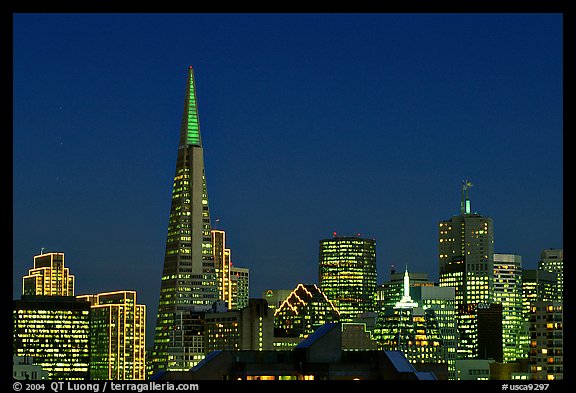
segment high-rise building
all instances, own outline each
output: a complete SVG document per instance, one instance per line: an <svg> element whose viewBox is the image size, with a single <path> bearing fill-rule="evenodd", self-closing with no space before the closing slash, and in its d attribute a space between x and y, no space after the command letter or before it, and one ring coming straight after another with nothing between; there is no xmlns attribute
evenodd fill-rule
<svg viewBox="0 0 576 393"><path fill-rule="evenodd" d="M136 304L136 291L116 291L91 295L82 295L77 298L90 302L91 306L90 319L90 374L92 380L146 380L145 335L146 305Z"/></svg>
<svg viewBox="0 0 576 393"><path fill-rule="evenodd" d="M90 380L90 355L89 351L90 323L90 303L71 296L38 296L24 295L18 300L13 300L13 355L28 357L32 357L35 364L40 365L42 369L48 373L48 379L55 380Z"/></svg>
<svg viewBox="0 0 576 393"><path fill-rule="evenodd" d="M157 317L152 355L152 370L173 370L188 369L193 365L191 343L186 341L187 334L180 323L193 310L208 310L218 297L218 291L213 254L210 215L201 136L196 95L196 88L193 69L189 66L185 99L173 184L171 204Z"/></svg>
<svg viewBox="0 0 576 393"><path fill-rule="evenodd" d="M231 295L231 305L228 307L231 309L235 309L240 310L248 306L249 302L249 269L235 266L230 267Z"/></svg>
<svg viewBox="0 0 576 393"><path fill-rule="evenodd" d="M521 256L512 254L494 254L494 278L493 301L502 305L502 337L503 359L503 363L513 362L517 359L526 357L523 346L528 334L524 320L523 314L522 281L522 260Z"/></svg>
<svg viewBox="0 0 576 393"><path fill-rule="evenodd" d="M444 287L455 287L456 318L459 335L457 354L457 358L464 359L472 359L478 357L478 345L476 311L478 303L490 303L494 276L493 256L494 252L493 223L492 219L472 212L468 192L472 184L468 181L464 181L462 188L462 198L460 214L439 223L439 286Z"/></svg>
<svg viewBox="0 0 576 393"><path fill-rule="evenodd" d="M540 380L558 380L563 379L563 307L561 302L545 301L537 301L531 304L530 327L530 350L528 356L528 362L530 366L531 379Z"/></svg>
<svg viewBox="0 0 576 393"><path fill-rule="evenodd" d="M215 272L217 280L218 292L218 298L225 301L227 303L227 307L231 307L232 303L232 289L230 269L231 267L231 250L226 247L226 233L222 230L212 229L212 244L214 256Z"/></svg>
<svg viewBox="0 0 576 393"><path fill-rule="evenodd" d="M58 252L52 252L50 253L43 253L34 257L34 268L30 269L28 275L23 277L23 295L29 295L56 296L74 296L74 276L69 273L69 269L64 266L64 253Z"/></svg>
<svg viewBox="0 0 576 393"><path fill-rule="evenodd" d="M319 287L335 305L339 312L342 322L350 322L360 313L375 310L375 299L377 274L376 267L376 240L357 237L340 237L335 234L333 238L320 240L319 255Z"/></svg>
<svg viewBox="0 0 576 393"><path fill-rule="evenodd" d="M556 286L555 297L554 301L559 302L563 302L563 249L544 249L541 254L540 259L538 262L538 269L546 272L553 273L556 277Z"/></svg>
<svg viewBox="0 0 576 393"><path fill-rule="evenodd" d="M386 307L392 307L402 298L404 289L403 290L404 273L397 273L395 272L390 274L390 280L379 285L376 291L376 310L382 310ZM425 286L434 286L433 282L429 281L428 274L424 272L422 273L415 272L409 274L409 283L410 287Z"/></svg>

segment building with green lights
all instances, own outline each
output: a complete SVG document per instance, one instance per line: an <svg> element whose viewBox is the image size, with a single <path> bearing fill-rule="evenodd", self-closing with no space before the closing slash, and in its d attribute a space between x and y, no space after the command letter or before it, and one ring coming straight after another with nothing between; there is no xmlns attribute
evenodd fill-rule
<svg viewBox="0 0 576 393"><path fill-rule="evenodd" d="M334 303L340 314L340 320L344 322L351 322L359 313L375 311L375 299L377 274L376 265L376 240L357 237L339 237L335 234L333 238L320 240L319 245L319 286L323 293Z"/></svg>
<svg viewBox="0 0 576 393"><path fill-rule="evenodd" d="M540 258L538 262L538 269L542 271L548 272L554 274L556 278L555 295L553 300L557 302L563 302L563 249L546 249L542 251Z"/></svg>
<svg viewBox="0 0 576 393"><path fill-rule="evenodd" d="M200 130L194 73L190 65L188 73L183 114L174 175L166 245L153 347L152 354L152 370L188 370L194 363L195 350L187 339L190 335L184 328L183 320L187 319L191 311L207 311L219 297L212 245L211 223L204 163L203 149Z"/></svg>
<svg viewBox="0 0 576 393"><path fill-rule="evenodd" d="M462 189L462 199L460 215L451 218L440 222L438 235L439 243L439 286L444 287L455 287L456 322L459 335L457 354L457 359L473 359L478 357L477 315L476 311L478 303L490 303L494 281L494 250L493 219L472 212L468 192L472 184L465 180Z"/></svg>
<svg viewBox="0 0 576 393"><path fill-rule="evenodd" d="M13 356L32 357L35 364L39 365L47 373L50 380L90 380L90 303L71 296L36 296L24 295L18 300L13 300Z"/></svg>
<svg viewBox="0 0 576 393"><path fill-rule="evenodd" d="M274 334L275 338L283 338L288 337L302 339L313 333L318 328L328 322L338 322L340 318L340 314L333 303L320 289L316 284L298 284L282 304L278 307L274 313Z"/></svg>
<svg viewBox="0 0 576 393"><path fill-rule="evenodd" d="M390 273L390 280L377 286L376 295L376 310L383 310L387 307L392 307L399 301L400 301L403 295L403 289L404 273L396 273L395 271ZM429 281L428 274L424 272L420 273L416 272L417 273L410 273L409 278L409 283L411 288L419 286L434 286L434 282Z"/></svg>
<svg viewBox="0 0 576 393"><path fill-rule="evenodd" d="M503 359L503 363L513 362L520 358L524 358L527 356L524 345L527 339L528 333L524 320L523 314L522 283L522 260L521 256L512 254L494 254L494 277L493 302L502 304L502 337Z"/></svg>
<svg viewBox="0 0 576 393"><path fill-rule="evenodd" d="M77 298L87 301L91 304L90 321L90 374L92 380L146 380L146 358L145 354L146 320L146 305L136 304L136 291L116 291L91 295L82 295Z"/></svg>
<svg viewBox="0 0 576 393"><path fill-rule="evenodd" d="M248 268L232 266L230 270L231 290L231 304L228 308L233 309L241 310L249 305L249 278L250 276Z"/></svg>

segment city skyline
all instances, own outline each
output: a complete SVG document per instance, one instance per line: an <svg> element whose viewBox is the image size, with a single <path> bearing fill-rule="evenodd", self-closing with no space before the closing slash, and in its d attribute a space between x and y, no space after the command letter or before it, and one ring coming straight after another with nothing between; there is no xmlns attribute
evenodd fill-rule
<svg viewBox="0 0 576 393"><path fill-rule="evenodd" d="M562 247L562 27L560 15L267 15L31 15L14 17L14 142L13 297L21 294L20 280L41 250L64 253L71 273L76 277L76 294L134 289L148 309L148 321L156 309L165 243L171 188L187 66L194 66L213 228L225 230L234 265L250 268L250 297L259 297L264 289L290 289L301 283L318 283L318 241L335 233L376 239L378 284L387 280L391 264L438 278L437 224L459 213L461 181L468 179L474 184L469 193L472 211L494 219L494 252L522 255L525 268L535 268L542 249ZM178 32L190 22L206 36L188 50L174 50L182 43ZM129 47L146 41L159 57L150 58ZM43 27L48 37L28 35L32 26ZM258 28L271 32L271 37L258 36ZM107 57L95 57L99 50L106 50ZM133 34L124 29L126 25L137 28ZM112 269L114 277L98 275ZM540 29L532 30L528 22L537 23ZM303 31L287 30L295 24ZM95 45L82 47L83 39ZM118 37L112 45L106 38Z"/></svg>

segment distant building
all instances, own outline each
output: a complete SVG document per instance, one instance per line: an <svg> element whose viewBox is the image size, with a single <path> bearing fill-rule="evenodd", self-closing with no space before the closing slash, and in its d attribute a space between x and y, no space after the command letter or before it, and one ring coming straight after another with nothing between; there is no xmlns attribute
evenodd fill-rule
<svg viewBox="0 0 576 393"><path fill-rule="evenodd" d="M214 351L195 367L188 371L178 372L163 372L156 375L152 380L359 380L434 380L438 379L435 373L425 369L415 369L400 351L346 351L342 349L342 327L336 323L329 323L324 325L292 350L278 351Z"/></svg>
<svg viewBox="0 0 576 393"><path fill-rule="evenodd" d="M523 314L522 281L522 260L521 256L512 254L494 254L494 275L493 302L502 304L502 338L503 360L504 363L517 361L517 359L527 357L524 344L528 335L528 331L524 322Z"/></svg>
<svg viewBox="0 0 576 393"><path fill-rule="evenodd" d="M249 269L240 267L232 266L230 270L231 290L231 303L228 307L231 309L235 309L240 310L248 306L249 296Z"/></svg>
<svg viewBox="0 0 576 393"><path fill-rule="evenodd" d="M390 273L390 280L379 285L376 291L376 310L380 311L387 307L393 307L397 302L401 300L403 293L403 289L404 273L395 273ZM428 273L420 273L416 272L414 273L411 272L409 276L410 280L410 287L425 286L434 286L433 282L429 281Z"/></svg>
<svg viewBox="0 0 576 393"><path fill-rule="evenodd" d="M472 212L468 192L472 184L466 180L462 186L462 198L460 214L449 219L440 222L438 236L439 244L439 286L444 287L455 287L456 320L459 336L457 354L457 358L466 359L473 359L479 356L478 347L476 311L478 303L490 303L494 279L494 246L493 219Z"/></svg>
<svg viewBox="0 0 576 393"><path fill-rule="evenodd" d="M24 357L32 357L35 363L48 373L48 378L52 380L86 380L90 378L90 303L71 296L23 296L18 300L13 300L13 355Z"/></svg>
<svg viewBox="0 0 576 393"><path fill-rule="evenodd" d="M275 310L279 308L286 298L291 294L292 290L284 289L269 289L262 292L262 298L266 300L268 304L271 309Z"/></svg>
<svg viewBox="0 0 576 393"><path fill-rule="evenodd" d="M455 363L456 375L456 380L487 380L491 379L490 373L491 365L496 360L490 359L457 359Z"/></svg>
<svg viewBox="0 0 576 393"><path fill-rule="evenodd" d="M563 380L563 306L561 302L538 301L531 304L530 329L530 351L528 355L528 360L530 367L531 379L538 380Z"/></svg>
<svg viewBox="0 0 576 393"><path fill-rule="evenodd" d="M232 304L232 293L231 274L230 270L231 266L231 250L226 247L226 235L225 231L221 230L212 229L211 233L212 237L212 246L214 257L215 274L216 274L218 289L218 298L225 301L230 308Z"/></svg>
<svg viewBox="0 0 576 393"><path fill-rule="evenodd" d="M74 296L74 276L69 273L69 269L64 266L64 253L58 252L53 252L49 253L43 253L34 257L34 268L29 270L29 274L23 277L23 295L56 296Z"/></svg>
<svg viewBox="0 0 576 393"><path fill-rule="evenodd" d="M145 353L146 323L146 305L137 304L135 291L116 291L112 292L78 296L78 298L90 302L91 306L90 319L91 323L90 332L90 378L96 380L146 380L146 358Z"/></svg>
<svg viewBox="0 0 576 393"><path fill-rule="evenodd" d="M357 237L339 237L335 235L332 239L324 239L319 241L319 287L335 305L339 312L342 321L352 321L355 316L365 311L375 311L375 298L377 273L376 268L376 240Z"/></svg>
<svg viewBox="0 0 576 393"><path fill-rule="evenodd" d="M542 271L548 272L554 274L556 277L555 298L552 300L558 302L563 302L563 249L546 249L542 251L538 265L538 269Z"/></svg>

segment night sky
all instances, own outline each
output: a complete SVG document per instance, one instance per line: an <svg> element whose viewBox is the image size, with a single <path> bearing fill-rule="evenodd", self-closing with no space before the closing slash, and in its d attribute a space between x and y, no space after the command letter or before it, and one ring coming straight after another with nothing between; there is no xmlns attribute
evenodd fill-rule
<svg viewBox="0 0 576 393"><path fill-rule="evenodd" d="M297 283L316 283L319 240L337 235L357 235L377 239L378 283L389 279L390 264L438 278L437 223L459 213L462 180L470 179L472 210L494 219L495 252L521 254L525 268L535 268L543 248L563 248L562 14L48 14L18 14L14 15L13 170L13 298L21 296L21 280L40 252L65 252L65 264L76 277L76 295L123 289L136 289L139 303L147 304L149 339L154 329L188 66L194 66L212 224L219 217L218 228L226 231L234 265L250 268L250 296L259 297L264 289L292 289Z"/></svg>

